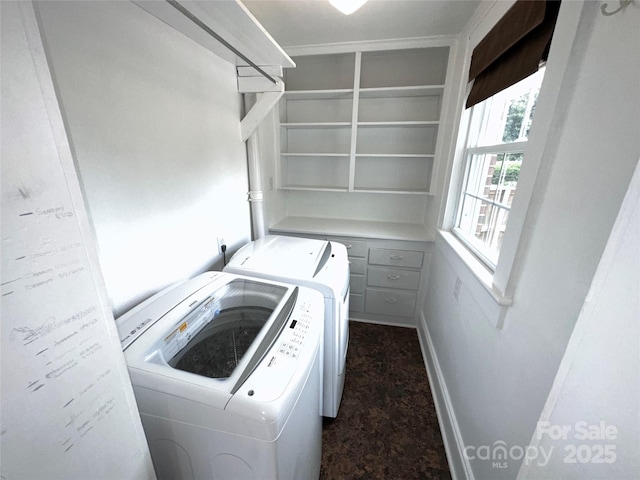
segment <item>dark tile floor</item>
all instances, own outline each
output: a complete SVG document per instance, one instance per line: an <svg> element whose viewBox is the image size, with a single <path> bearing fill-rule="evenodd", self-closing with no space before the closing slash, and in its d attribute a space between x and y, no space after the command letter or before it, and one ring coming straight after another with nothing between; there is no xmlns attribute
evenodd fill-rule
<svg viewBox="0 0 640 480"><path fill-rule="evenodd" d="M416 331L412 329L355 322L351 322L345 386L338 418L324 421L322 462L320 479L325 480L362 479L413 479L451 479L432 397Z"/></svg>

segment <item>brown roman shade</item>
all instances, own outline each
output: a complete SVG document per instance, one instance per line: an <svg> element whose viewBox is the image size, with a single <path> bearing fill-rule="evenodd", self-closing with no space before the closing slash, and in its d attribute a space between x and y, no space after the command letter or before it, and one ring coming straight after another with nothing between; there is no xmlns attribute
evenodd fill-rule
<svg viewBox="0 0 640 480"><path fill-rule="evenodd" d="M507 88L537 71L541 61L546 60L561 1L543 0L517 0L502 18L474 49L471 60L469 80L474 82L466 104L468 108Z"/></svg>

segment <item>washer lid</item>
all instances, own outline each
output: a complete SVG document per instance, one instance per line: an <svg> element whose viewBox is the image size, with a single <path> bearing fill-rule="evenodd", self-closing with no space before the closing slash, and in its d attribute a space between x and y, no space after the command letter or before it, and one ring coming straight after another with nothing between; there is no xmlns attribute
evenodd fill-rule
<svg viewBox="0 0 640 480"><path fill-rule="evenodd" d="M298 295L298 287L294 287L292 291L286 287L245 279L236 279L231 281L205 299L177 324L165 338L161 350L165 362L173 368L211 378L224 380L228 379L233 383L229 393L234 394L252 373L271 347L289 319Z"/></svg>
<svg viewBox="0 0 640 480"><path fill-rule="evenodd" d="M244 246L233 256L228 265L229 267L246 271L276 272L281 276L286 276L292 278L313 278L331 255L331 247L329 241L293 237L268 235Z"/></svg>

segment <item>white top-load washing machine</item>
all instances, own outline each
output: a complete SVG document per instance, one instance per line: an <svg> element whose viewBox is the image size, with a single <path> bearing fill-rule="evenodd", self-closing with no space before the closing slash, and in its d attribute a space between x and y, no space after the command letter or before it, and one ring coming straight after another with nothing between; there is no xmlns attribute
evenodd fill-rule
<svg viewBox="0 0 640 480"><path fill-rule="evenodd" d="M164 290L118 319L117 325L137 403L157 474L160 479L318 479L320 470L322 418L320 410L323 326L323 296L318 292L307 288L220 272L208 272Z"/></svg>
<svg viewBox="0 0 640 480"><path fill-rule="evenodd" d="M225 267L224 271L280 281L293 284L306 286L318 290L323 294L325 302L324 369L323 394L323 416L336 418L344 389L346 359L348 344L349 283L350 279L348 257L346 247L336 242L293 237L268 235L247 244L237 251Z"/></svg>

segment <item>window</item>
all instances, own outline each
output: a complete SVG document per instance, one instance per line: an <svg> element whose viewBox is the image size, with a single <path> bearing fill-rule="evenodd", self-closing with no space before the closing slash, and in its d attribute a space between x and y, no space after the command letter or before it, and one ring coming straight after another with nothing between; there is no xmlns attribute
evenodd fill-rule
<svg viewBox="0 0 640 480"><path fill-rule="evenodd" d="M516 189L525 149L544 72L541 70L471 108L465 152L464 174L453 231L490 269L495 269L512 202Z"/></svg>

